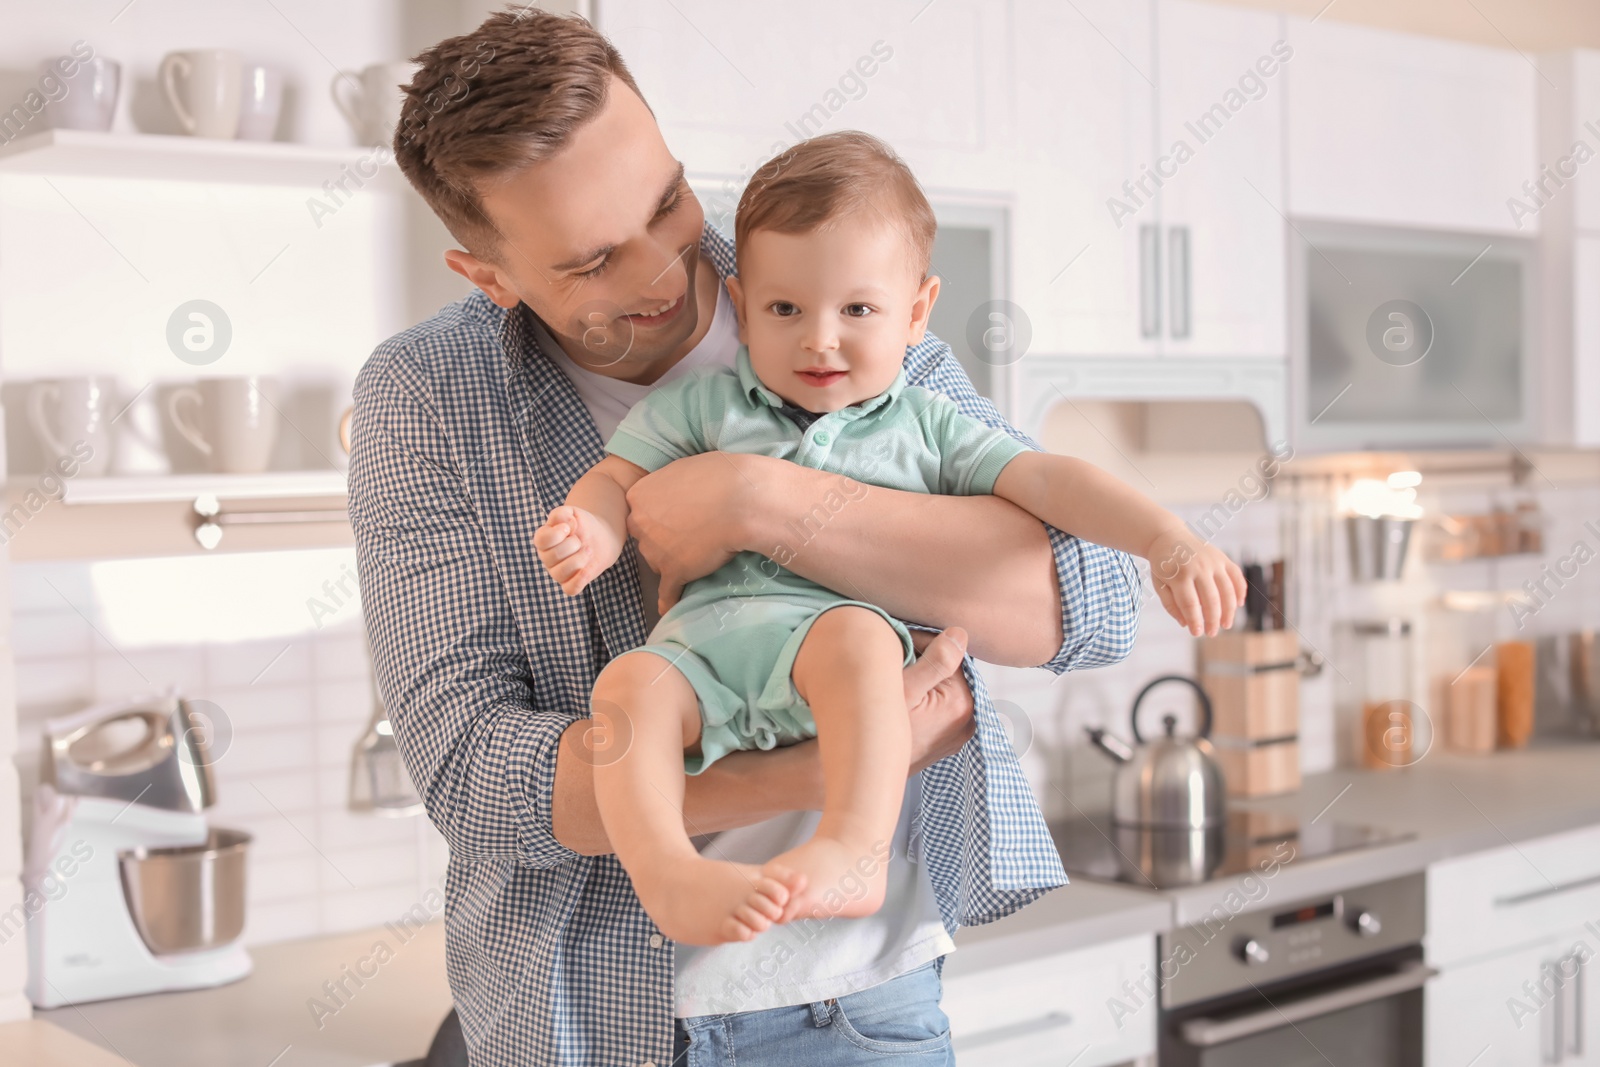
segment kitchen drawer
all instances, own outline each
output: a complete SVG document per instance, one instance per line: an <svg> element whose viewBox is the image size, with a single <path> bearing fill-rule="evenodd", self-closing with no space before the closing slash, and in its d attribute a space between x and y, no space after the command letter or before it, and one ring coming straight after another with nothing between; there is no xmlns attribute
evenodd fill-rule
<svg viewBox="0 0 1600 1067"><path fill-rule="evenodd" d="M1596 825L1433 864L1427 873L1427 954L1430 964L1443 965L1480 957L1576 929L1600 915L1600 827Z"/></svg>
<svg viewBox="0 0 1600 1067"><path fill-rule="evenodd" d="M1155 1001L1155 939L1143 935L1069 953L962 974L945 975L942 1007L950 1020L957 1060L964 1067L1056 1067L1069 1061L1076 1067L1103 1067L1154 1054L1158 1007ZM1113 1001L1122 1007L1113 1012Z"/></svg>

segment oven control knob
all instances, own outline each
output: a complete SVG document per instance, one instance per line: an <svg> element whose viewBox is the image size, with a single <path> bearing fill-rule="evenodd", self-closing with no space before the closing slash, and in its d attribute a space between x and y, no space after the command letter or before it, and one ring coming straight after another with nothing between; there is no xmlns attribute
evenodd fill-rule
<svg viewBox="0 0 1600 1067"><path fill-rule="evenodd" d="M1357 911L1350 917L1349 924L1352 930L1361 936L1366 937L1376 936L1382 932L1382 922L1375 913L1363 909Z"/></svg>
<svg viewBox="0 0 1600 1067"><path fill-rule="evenodd" d="M1241 938L1234 944L1234 954L1247 965L1259 965L1267 963L1270 958L1270 954L1266 946L1254 938Z"/></svg>

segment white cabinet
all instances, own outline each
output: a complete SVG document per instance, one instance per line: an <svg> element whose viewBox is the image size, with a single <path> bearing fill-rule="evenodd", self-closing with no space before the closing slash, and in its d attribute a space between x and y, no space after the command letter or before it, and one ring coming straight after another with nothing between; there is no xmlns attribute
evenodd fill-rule
<svg viewBox="0 0 1600 1067"><path fill-rule="evenodd" d="M1099 1067L1154 1055L1156 1041L1155 946L1152 938L1141 935L1071 952L962 974L947 967L943 985L942 1007L950 1021L957 1061L964 1067Z"/></svg>
<svg viewBox="0 0 1600 1067"><path fill-rule="evenodd" d="M1174 0L1066 5L1028 0L1017 7L1015 39L1018 119L1017 300L1034 317L1034 351L1072 355L1137 355L1282 356L1286 352L1282 140L1282 19L1274 14Z"/></svg>
<svg viewBox="0 0 1600 1067"><path fill-rule="evenodd" d="M1112 205L1126 201L1125 183L1133 183L1153 160L1155 80L1152 4L1147 0L1084 0L1070 5L1051 0L1017 0L1014 11L1014 71L1018 137L1015 150L1014 299L1030 317L1033 330L1032 352L1075 355L1156 354L1158 338L1140 334L1140 223L1155 223L1153 206L1129 218Z"/></svg>
<svg viewBox="0 0 1600 1067"><path fill-rule="evenodd" d="M1595 961L1600 953L1600 829L1599 825L1437 863L1428 872L1427 960L1442 972L1427 985L1425 1050L1428 1067L1557 1065L1600 1065L1600 999Z"/></svg>
<svg viewBox="0 0 1600 1067"><path fill-rule="evenodd" d="M726 177L736 193L753 169L785 147L820 133L857 128L885 138L910 162L925 186L999 189L1007 183L1001 158L1011 138L1008 84L1009 21L978 0L942 0L921 10L840 0L817 0L801 4L754 4L731 0L609 0L599 6L600 27L620 50L657 117L668 144L692 175Z"/></svg>
<svg viewBox="0 0 1600 1067"><path fill-rule="evenodd" d="M1443 229L1532 234L1541 220L1519 227L1507 205L1526 181L1536 178L1536 100L1540 77L1527 58L1508 48L1491 48L1362 27L1326 18L1287 20L1294 57L1288 68L1288 216Z"/></svg>
<svg viewBox="0 0 1600 1067"><path fill-rule="evenodd" d="M1563 954L1557 941L1549 940L1475 963L1445 970L1425 987L1425 1064L1430 1067L1527 1067L1554 1062L1581 1063L1554 1059L1560 997L1548 998L1536 989L1553 961Z"/></svg>
<svg viewBox="0 0 1600 1067"><path fill-rule="evenodd" d="M1165 295L1162 328L1165 355L1284 356L1286 349L1285 233L1282 129L1287 71L1294 61L1280 15L1177 0L1159 0L1157 22L1159 153L1154 163L1168 177L1160 189L1162 284Z"/></svg>

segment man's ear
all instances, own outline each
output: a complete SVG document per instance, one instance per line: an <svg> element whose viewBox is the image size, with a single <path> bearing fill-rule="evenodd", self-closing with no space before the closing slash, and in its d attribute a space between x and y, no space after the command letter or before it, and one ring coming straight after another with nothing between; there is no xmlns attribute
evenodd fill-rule
<svg viewBox="0 0 1600 1067"><path fill-rule="evenodd" d="M930 315L940 290L941 281L937 276L929 275L919 286L912 308L908 332L907 345L916 345L922 341L926 332Z"/></svg>
<svg viewBox="0 0 1600 1067"><path fill-rule="evenodd" d="M746 324L746 313L741 283L736 275L730 275L726 280L726 286L733 306L736 312L738 323L738 335L741 344L748 344Z"/></svg>
<svg viewBox="0 0 1600 1067"><path fill-rule="evenodd" d="M464 250L451 249L443 253L447 266L484 292L495 304L508 309L515 308L522 299L506 284L506 280L499 269Z"/></svg>

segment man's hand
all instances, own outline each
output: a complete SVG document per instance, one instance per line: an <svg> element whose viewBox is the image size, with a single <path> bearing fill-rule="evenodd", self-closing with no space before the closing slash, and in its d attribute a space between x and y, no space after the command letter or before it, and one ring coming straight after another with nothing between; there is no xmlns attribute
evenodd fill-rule
<svg viewBox="0 0 1600 1067"><path fill-rule="evenodd" d="M534 545L542 562L567 595L576 596L596 577L615 563L624 547L606 524L584 509L563 505L552 510L543 526L534 532Z"/></svg>
<svg viewBox="0 0 1600 1067"><path fill-rule="evenodd" d="M1178 526L1163 531L1151 543L1145 554L1151 565L1152 581L1165 609L1195 636L1215 636L1220 629L1231 628L1237 608L1244 603L1246 583L1239 566L1212 545L1193 536L1186 527Z"/></svg>
<svg viewBox="0 0 1600 1067"><path fill-rule="evenodd" d="M756 500L758 482L768 481L785 462L764 457L712 452L681 458L640 479L626 492L629 509L628 533L636 539L641 556L660 577L659 611L664 614L677 600L685 584L713 572L746 546L749 528L748 518L759 505Z"/></svg>
<svg viewBox="0 0 1600 1067"><path fill-rule="evenodd" d="M913 644L920 658L914 664L905 668L903 674L911 731L911 758L908 777L960 750L975 733L973 697L961 668L967 644L967 633L959 627L952 627L938 634L912 630Z"/></svg>

